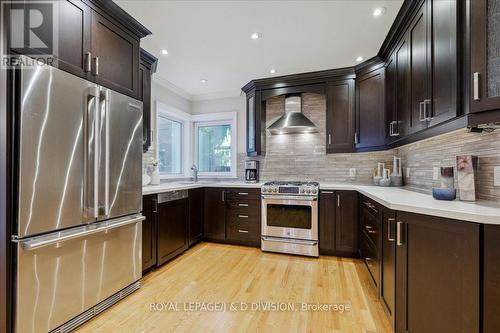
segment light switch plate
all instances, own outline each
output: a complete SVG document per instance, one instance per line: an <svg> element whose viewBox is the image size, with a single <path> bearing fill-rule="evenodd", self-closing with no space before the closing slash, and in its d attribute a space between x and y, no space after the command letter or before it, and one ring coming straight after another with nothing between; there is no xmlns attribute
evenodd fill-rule
<svg viewBox="0 0 500 333"><path fill-rule="evenodd" d="M439 171L440 171L439 167L433 167L433 180L439 180Z"/></svg>
<svg viewBox="0 0 500 333"><path fill-rule="evenodd" d="M406 178L410 178L410 168L406 168Z"/></svg>
<svg viewBox="0 0 500 333"><path fill-rule="evenodd" d="M349 177L354 178L352 177L356 177L356 169L354 168L350 168L349 171Z"/></svg>
<svg viewBox="0 0 500 333"><path fill-rule="evenodd" d="M500 186L500 166L495 166L494 169L494 186Z"/></svg>

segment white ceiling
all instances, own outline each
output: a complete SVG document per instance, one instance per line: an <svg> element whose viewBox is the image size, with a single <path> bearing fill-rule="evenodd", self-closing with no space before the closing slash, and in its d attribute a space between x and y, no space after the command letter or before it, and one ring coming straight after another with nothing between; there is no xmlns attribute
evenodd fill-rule
<svg viewBox="0 0 500 333"><path fill-rule="evenodd" d="M357 55L366 59L376 55L401 5L404 0L296 1L214 1L117 0L119 5L154 33L141 41L141 46L159 58L158 70L155 78L192 100L198 100L234 96L239 95L241 89L249 80L273 76L268 72L272 68L276 69L276 75L282 75L350 66L354 65ZM386 7L385 13L377 18L372 15L373 10L379 6ZM250 40L250 35L256 31L262 33L262 39ZM170 54L163 56L158 51L165 47ZM208 79L207 83L201 83L199 79Z"/></svg>

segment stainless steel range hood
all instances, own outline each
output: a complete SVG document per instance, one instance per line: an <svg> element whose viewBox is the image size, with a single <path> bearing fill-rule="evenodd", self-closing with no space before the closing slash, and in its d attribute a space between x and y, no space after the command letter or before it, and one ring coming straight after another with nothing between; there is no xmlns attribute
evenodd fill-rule
<svg viewBox="0 0 500 333"><path fill-rule="evenodd" d="M279 134L304 133L310 133L317 132L317 129L314 123L305 116L302 112L302 106L301 99L302 99L300 95L290 95L285 98L285 113L277 120L271 125L267 129L272 135Z"/></svg>

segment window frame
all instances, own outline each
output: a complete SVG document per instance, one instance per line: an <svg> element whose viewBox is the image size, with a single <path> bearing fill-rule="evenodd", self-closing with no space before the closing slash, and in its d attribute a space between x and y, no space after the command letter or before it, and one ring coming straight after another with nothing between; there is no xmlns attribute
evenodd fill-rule
<svg viewBox="0 0 500 333"><path fill-rule="evenodd" d="M231 171L227 172L199 172L198 174L200 178L237 178L237 112L222 112L220 113L216 113L196 115L193 116L194 126L194 131L193 136L194 140L193 151L193 161L199 168L198 152L199 128L201 127L223 125L229 125L231 133Z"/></svg>
<svg viewBox="0 0 500 333"><path fill-rule="evenodd" d="M160 179L173 179L190 177L190 168L192 164L192 159L190 151L191 150L192 124L191 115L182 111L165 104L158 102L156 104L157 112L155 121L157 122L155 127L157 135L155 136L156 152L156 158L159 162L159 141L158 118L160 117L180 123L181 125L181 169L180 173L161 173L159 170Z"/></svg>

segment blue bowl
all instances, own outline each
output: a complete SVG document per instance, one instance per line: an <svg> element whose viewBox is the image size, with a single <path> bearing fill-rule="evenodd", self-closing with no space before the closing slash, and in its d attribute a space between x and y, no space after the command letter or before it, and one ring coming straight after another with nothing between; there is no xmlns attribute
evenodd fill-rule
<svg viewBox="0 0 500 333"><path fill-rule="evenodd" d="M456 189L452 188L432 188L432 192L433 196L436 200L446 200L450 201L455 200L456 196Z"/></svg>

